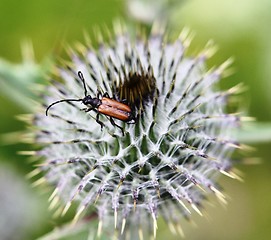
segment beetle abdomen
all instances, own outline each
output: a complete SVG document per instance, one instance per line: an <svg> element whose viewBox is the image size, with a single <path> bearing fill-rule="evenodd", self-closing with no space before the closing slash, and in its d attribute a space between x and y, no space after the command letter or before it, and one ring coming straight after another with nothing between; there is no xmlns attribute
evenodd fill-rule
<svg viewBox="0 0 271 240"><path fill-rule="evenodd" d="M127 105L118 101L109 98L103 97L101 101L102 101L102 105L106 105L111 107L125 112L129 112L129 113L131 112L131 108Z"/></svg>
<svg viewBox="0 0 271 240"><path fill-rule="evenodd" d="M124 111L118 108L113 107L105 104L103 104L98 107L98 112L108 116L114 118L118 119L122 121L129 121L130 119L130 112Z"/></svg>

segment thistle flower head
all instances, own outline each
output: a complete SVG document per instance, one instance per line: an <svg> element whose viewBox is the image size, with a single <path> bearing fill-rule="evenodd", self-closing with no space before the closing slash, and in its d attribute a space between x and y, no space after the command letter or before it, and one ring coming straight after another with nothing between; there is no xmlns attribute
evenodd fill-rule
<svg viewBox="0 0 271 240"><path fill-rule="evenodd" d="M44 157L40 169L46 173L44 178L56 187L51 197L53 207L59 204L61 213L65 214L73 202L77 202L78 206L75 221L95 207L99 218L98 235L105 229L111 229L119 236L124 238L133 232L137 232L140 238L147 234L156 236L157 218L162 215L172 230L181 233L180 219L189 217L193 210L201 215L202 202L208 194L215 194L221 201L225 201L216 180L220 173L236 178L232 168L231 153L240 146L231 137L231 130L238 125L240 118L233 114L226 114L227 98L237 90L236 87L223 92L215 89L230 61L227 61L217 68L207 69L206 60L212 55L214 48L209 44L199 55L191 57L187 56L186 51L191 39L185 30L176 41L168 41L165 32L154 29L148 38L141 35L134 39L127 31L116 29L111 44L101 43L96 51L91 47L81 47L70 53L71 61L58 69L53 78L53 85L48 87L40 112L34 115L35 139L42 147L35 155ZM130 107L135 120L133 124L113 116L112 110L120 115L120 107L111 107L107 116L99 107L103 102L95 107L82 104L84 94L102 100L102 96L97 96L97 92L107 95L103 97ZM80 99L76 101L60 102L51 107L45 117L45 109L51 104L62 99Z"/></svg>

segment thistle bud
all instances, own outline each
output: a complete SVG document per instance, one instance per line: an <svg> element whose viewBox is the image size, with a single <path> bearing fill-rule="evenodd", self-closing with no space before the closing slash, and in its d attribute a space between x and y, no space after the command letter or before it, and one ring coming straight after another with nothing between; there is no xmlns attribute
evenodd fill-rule
<svg viewBox="0 0 271 240"><path fill-rule="evenodd" d="M46 89L39 112L34 115L35 141L42 147L34 154L43 158L39 169L46 174L39 183L45 181L56 187L51 197L51 208L58 207L58 213L65 214L72 204L78 203L77 213L74 218L75 222L95 207L99 221L97 234L101 235L102 231L116 233L118 237L123 239L136 232L140 238L152 235L155 239L157 228L157 219L163 217L173 232L178 232L182 235L181 224L183 218L189 219L192 212L202 215L202 207L207 195L214 194L220 201L226 202L216 178L222 174L234 178L239 178L234 172L231 153L241 145L236 142L231 133L240 123L240 117L236 114L226 112L228 98L239 90L237 86L223 92L217 89L217 85L231 61L227 61L215 68L208 69L205 62L214 54L215 47L209 43L197 56L188 56L187 51L191 37L185 29L175 41L169 41L166 33L155 26L147 38L143 33L134 38L124 28L116 28L109 45L101 41L97 50L89 46L70 51L70 62L59 67L52 76L53 84ZM89 105L84 100L86 96L99 100L96 105ZM121 111L134 121L128 121L128 117L118 118ZM45 110L49 105L48 116L45 116ZM100 107L108 107L107 112ZM123 105L129 107L124 110Z"/></svg>

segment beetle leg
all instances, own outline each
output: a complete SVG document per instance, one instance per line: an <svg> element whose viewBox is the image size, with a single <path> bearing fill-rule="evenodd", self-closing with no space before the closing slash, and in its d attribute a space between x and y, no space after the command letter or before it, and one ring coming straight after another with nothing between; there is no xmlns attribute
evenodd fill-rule
<svg viewBox="0 0 271 240"><path fill-rule="evenodd" d="M114 93L113 94L112 99L117 100L115 101L121 102L121 100L118 94Z"/></svg>
<svg viewBox="0 0 271 240"><path fill-rule="evenodd" d="M116 124L112 117L109 118L112 125L118 127L122 132L123 137L124 135L124 131L123 127L120 126Z"/></svg>
<svg viewBox="0 0 271 240"><path fill-rule="evenodd" d="M96 109L92 108L91 106L90 108L86 108L80 109L83 111L88 112Z"/></svg>
<svg viewBox="0 0 271 240"><path fill-rule="evenodd" d="M100 114L98 113L97 113L96 117L96 121L99 125L100 123L101 129L102 130L104 126L104 123L99 120L99 119Z"/></svg>
<svg viewBox="0 0 271 240"><path fill-rule="evenodd" d="M101 96L103 97L110 98L109 94L106 92Z"/></svg>
<svg viewBox="0 0 271 240"><path fill-rule="evenodd" d="M99 90L97 90L97 95L96 95L98 99L101 99L102 95L101 91Z"/></svg>
<svg viewBox="0 0 271 240"><path fill-rule="evenodd" d="M123 99L119 102L126 104L126 106L128 102L127 99Z"/></svg>

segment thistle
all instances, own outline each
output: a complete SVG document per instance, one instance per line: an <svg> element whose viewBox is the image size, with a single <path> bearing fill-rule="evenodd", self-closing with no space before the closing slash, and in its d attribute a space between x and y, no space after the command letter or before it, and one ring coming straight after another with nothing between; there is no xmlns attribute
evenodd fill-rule
<svg viewBox="0 0 271 240"><path fill-rule="evenodd" d="M52 77L52 85L44 91L45 96L39 110L33 117L35 141L42 147L33 154L43 159L39 169L46 175L36 183L48 182L56 187L51 196L51 208L58 208L58 213L65 214L73 203L78 205L74 218L75 222L95 209L99 220L97 235L113 232L118 238L124 239L136 233L140 239L150 235L156 238L157 220L160 216L167 222L173 233L183 234L181 226L181 219L188 219L193 211L201 215L204 201L209 194L213 194L224 203L225 199L216 180L222 174L232 178L238 178L232 163L231 155L234 150L241 147L231 136L232 129L238 127L241 118L236 114L226 113L228 97L240 90L237 86L223 92L216 90L218 82L222 77L231 61L229 59L217 68L207 69L206 62L214 53L215 47L209 43L201 53L191 57L187 56L187 50L192 37L185 29L176 41L169 41L164 31L155 26L148 37L142 34L134 38L124 28L116 27L110 43L106 44L101 39L98 50L94 50L91 46L79 46L77 50L70 50L70 62L60 66ZM136 119L134 124L130 124L102 113L98 108L88 112L89 106L82 105L82 99L88 94L93 97L97 96L97 92L101 93L96 98L101 99L101 95L106 94L108 98L129 106ZM64 99L50 108L46 117L44 112L50 104ZM35 170L34 175L40 171Z"/></svg>

